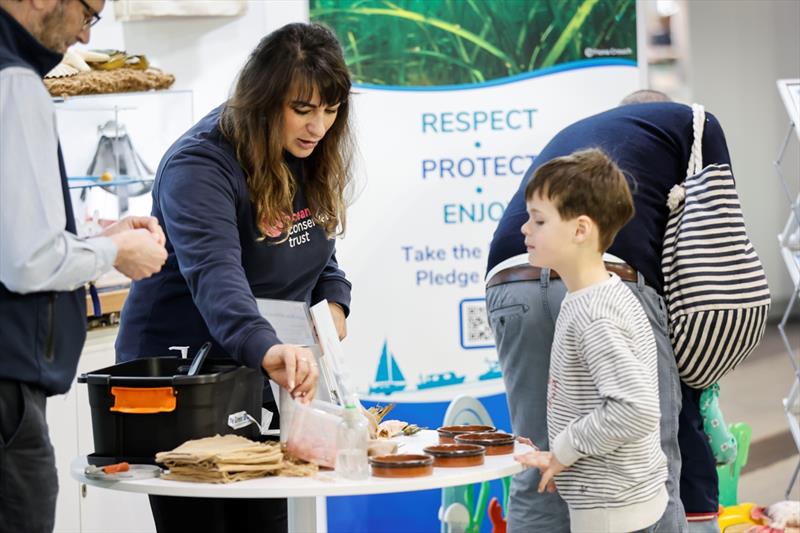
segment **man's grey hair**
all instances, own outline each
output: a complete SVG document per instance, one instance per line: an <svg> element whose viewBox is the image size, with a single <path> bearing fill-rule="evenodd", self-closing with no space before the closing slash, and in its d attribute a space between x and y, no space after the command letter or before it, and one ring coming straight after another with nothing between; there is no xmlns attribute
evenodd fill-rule
<svg viewBox="0 0 800 533"><path fill-rule="evenodd" d="M619 105L622 106L632 104L659 102L670 102L672 101L670 97L664 93L656 90L648 89L641 89L633 92L623 98Z"/></svg>

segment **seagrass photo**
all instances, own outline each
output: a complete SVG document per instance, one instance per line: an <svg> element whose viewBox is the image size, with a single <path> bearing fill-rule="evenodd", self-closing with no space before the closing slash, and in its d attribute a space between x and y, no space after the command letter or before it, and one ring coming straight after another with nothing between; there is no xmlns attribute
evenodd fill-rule
<svg viewBox="0 0 800 533"><path fill-rule="evenodd" d="M547 0L534 2L526 0L401 0L394 2L379 0L310 0L310 12L313 19L335 29L344 47L346 61L356 82L384 85L443 85L476 83L520 74L578 60L613 57L632 59L636 57L636 0Z"/></svg>

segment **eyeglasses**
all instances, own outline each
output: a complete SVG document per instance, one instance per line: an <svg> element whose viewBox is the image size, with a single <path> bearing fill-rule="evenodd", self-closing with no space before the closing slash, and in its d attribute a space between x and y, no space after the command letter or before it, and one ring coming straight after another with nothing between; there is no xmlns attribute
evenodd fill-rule
<svg viewBox="0 0 800 533"><path fill-rule="evenodd" d="M83 6L88 13L84 20L83 29L87 29L93 26L101 20L99 13L95 10L84 0L78 0Z"/></svg>

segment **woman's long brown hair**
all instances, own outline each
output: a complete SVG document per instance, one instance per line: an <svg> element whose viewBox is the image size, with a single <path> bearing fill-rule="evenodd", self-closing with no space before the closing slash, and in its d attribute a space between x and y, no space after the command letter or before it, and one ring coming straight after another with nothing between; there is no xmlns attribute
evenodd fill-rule
<svg viewBox="0 0 800 533"><path fill-rule="evenodd" d="M350 182L353 147L349 125L349 99L351 83L340 45L332 31L318 24L295 23L287 25L264 37L250 56L240 74L233 93L221 114L220 129L235 150L237 158L245 173L251 199L255 207L257 225L264 236L270 228L282 228L282 239L288 237L295 193L297 185L284 159L282 118L286 99L292 97L302 101L311 101L314 90L318 91L322 106L339 106L336 120L308 158L303 159L305 180L304 191L316 222L322 226L329 237L344 233L346 225L346 191ZM295 89L299 94L288 94Z"/></svg>

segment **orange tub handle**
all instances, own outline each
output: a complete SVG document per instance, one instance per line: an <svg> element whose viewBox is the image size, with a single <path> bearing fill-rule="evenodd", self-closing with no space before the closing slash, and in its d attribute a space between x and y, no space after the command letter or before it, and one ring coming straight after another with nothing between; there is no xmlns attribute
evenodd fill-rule
<svg viewBox="0 0 800 533"><path fill-rule="evenodd" d="M111 393L115 398L115 402L109 411L134 414L149 414L174 411L176 407L176 393L172 387L137 388L133 387L111 387Z"/></svg>

